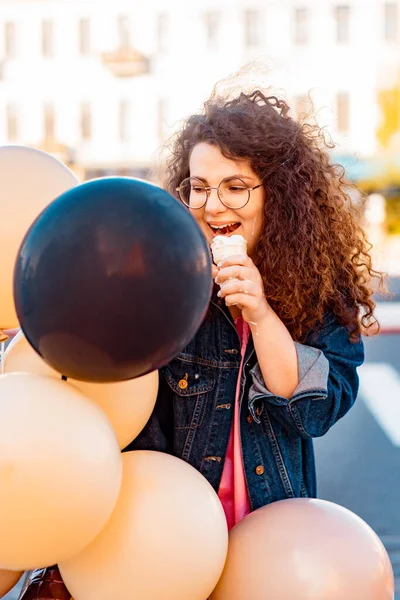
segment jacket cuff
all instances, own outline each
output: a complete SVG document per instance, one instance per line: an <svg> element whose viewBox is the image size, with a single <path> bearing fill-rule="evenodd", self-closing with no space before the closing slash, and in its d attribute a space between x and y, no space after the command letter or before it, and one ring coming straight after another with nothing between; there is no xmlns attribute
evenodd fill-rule
<svg viewBox="0 0 400 600"><path fill-rule="evenodd" d="M250 372L253 381L249 393L249 409L252 415L254 411L253 403L261 395L267 398L274 398L277 404L287 404L298 397L314 396L316 392L319 397L327 394L328 386L329 366L329 362L321 350L310 346L294 342L296 350L298 362L298 376L299 382L293 394L291 399L280 397L270 392L264 382L258 361Z"/></svg>

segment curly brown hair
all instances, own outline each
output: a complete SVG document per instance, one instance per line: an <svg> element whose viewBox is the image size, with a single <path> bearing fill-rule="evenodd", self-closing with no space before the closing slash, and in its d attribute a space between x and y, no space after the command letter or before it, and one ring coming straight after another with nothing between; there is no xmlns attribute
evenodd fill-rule
<svg viewBox="0 0 400 600"><path fill-rule="evenodd" d="M184 178L190 176L189 163L191 152L196 144L204 142L217 146L225 157L232 159L248 159L252 169L263 180L266 191L263 230L256 247L256 264L262 276L266 297L271 306L285 324L296 341L303 341L312 329L321 325L326 311L332 311L340 323L348 329L352 341L358 340L361 333L373 334L379 332L379 325L373 314L374 308L372 279L376 278L382 291L386 289L382 273L373 269L370 252L371 246L360 224L361 213L349 196L350 183L346 181L343 167L331 163L328 148L332 147L326 140L322 128L308 123L300 123L290 116L289 104L273 95L267 96L259 88L250 93L241 93L231 100L214 94L205 104L203 113L190 116L173 139L170 156L167 164L165 188L176 197L176 189Z"/></svg>

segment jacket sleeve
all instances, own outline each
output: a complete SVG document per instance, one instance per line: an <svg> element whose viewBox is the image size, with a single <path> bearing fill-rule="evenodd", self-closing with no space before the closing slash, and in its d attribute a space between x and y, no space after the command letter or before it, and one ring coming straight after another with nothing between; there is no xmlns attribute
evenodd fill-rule
<svg viewBox="0 0 400 600"><path fill-rule="evenodd" d="M339 324L333 315L329 314L321 330L317 333L307 338L308 345L295 343L298 358L299 372L299 384L290 399L274 395L266 388L258 363L251 371L252 382L249 393L249 410L255 420L260 422L255 405L262 409L263 402L267 404L268 411L292 434L306 438L323 436L337 420L344 416L354 403L358 392L359 384L357 369L364 361L364 349L362 339L355 343L351 342L347 330Z"/></svg>
<svg viewBox="0 0 400 600"><path fill-rule="evenodd" d="M173 415L172 392L165 379L163 368L159 372L159 388L156 403L152 413L146 425L139 435L122 451L124 452L134 450L151 450L169 453L173 454Z"/></svg>

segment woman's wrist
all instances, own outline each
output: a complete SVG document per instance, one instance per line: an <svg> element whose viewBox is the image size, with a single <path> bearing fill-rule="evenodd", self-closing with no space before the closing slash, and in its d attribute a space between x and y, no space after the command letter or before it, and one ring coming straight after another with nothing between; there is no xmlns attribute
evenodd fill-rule
<svg viewBox="0 0 400 600"><path fill-rule="evenodd" d="M255 329L259 327L263 327L265 323L269 322L271 318L275 314L272 308L269 304L266 299L265 299L257 312L257 314L253 316L248 322L251 329Z"/></svg>

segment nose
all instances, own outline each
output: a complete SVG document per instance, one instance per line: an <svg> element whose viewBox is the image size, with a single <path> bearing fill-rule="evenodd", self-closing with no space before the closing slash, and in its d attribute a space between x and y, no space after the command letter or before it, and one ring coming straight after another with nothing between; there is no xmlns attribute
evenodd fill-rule
<svg viewBox="0 0 400 600"><path fill-rule="evenodd" d="M221 201L218 195L217 189L213 188L210 190L205 209L207 213L213 215L218 214L227 210L227 209Z"/></svg>

